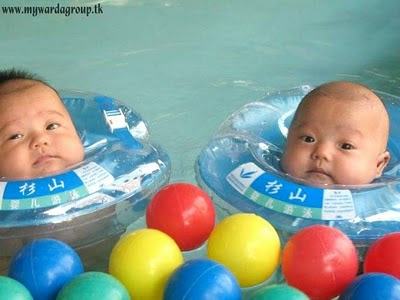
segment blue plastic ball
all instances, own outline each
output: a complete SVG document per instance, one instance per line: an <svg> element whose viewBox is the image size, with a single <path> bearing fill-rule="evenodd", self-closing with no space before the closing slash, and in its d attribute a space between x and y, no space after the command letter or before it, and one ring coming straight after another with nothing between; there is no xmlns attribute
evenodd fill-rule
<svg viewBox="0 0 400 300"><path fill-rule="evenodd" d="M241 290L237 281L233 275L227 268L220 264L211 260L205 259L195 259L187 262L180 266L173 274L167 284L164 295L164 300L179 300L183 299L188 300L196 300L211 299L228 300L241 299Z"/></svg>
<svg viewBox="0 0 400 300"><path fill-rule="evenodd" d="M377 299L383 299L400 300L400 280L393 276L381 273L367 273L357 277L344 291L339 298L339 300L354 300Z"/></svg>
<svg viewBox="0 0 400 300"><path fill-rule="evenodd" d="M70 280L83 272L83 266L79 256L70 246L60 241L52 239L40 239L24 246L12 259L9 270L9 276L15 279L24 285L30 292L34 299L48 300L54 299L61 288Z"/></svg>

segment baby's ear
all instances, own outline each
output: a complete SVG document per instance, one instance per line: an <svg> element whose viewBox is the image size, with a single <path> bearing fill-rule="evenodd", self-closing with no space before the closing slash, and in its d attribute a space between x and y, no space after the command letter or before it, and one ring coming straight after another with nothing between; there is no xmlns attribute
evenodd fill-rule
<svg viewBox="0 0 400 300"><path fill-rule="evenodd" d="M376 177L374 178L378 178L381 177L383 170L387 165L390 159L390 153L387 150L378 157L377 171L376 169Z"/></svg>

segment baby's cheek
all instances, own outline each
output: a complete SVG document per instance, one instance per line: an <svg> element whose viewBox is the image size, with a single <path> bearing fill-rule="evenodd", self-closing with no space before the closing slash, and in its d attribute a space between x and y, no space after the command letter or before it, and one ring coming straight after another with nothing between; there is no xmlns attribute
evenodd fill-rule
<svg viewBox="0 0 400 300"><path fill-rule="evenodd" d="M57 151L61 157L63 157L67 165L76 164L80 162L84 159L84 149L82 144L80 140L77 136L70 134L72 135L70 135L59 140L57 144Z"/></svg>
<svg viewBox="0 0 400 300"><path fill-rule="evenodd" d="M85 155L83 146L80 142L80 139L79 142L75 144L72 151L71 152L71 163L73 164L77 164L83 161Z"/></svg>
<svg viewBox="0 0 400 300"><path fill-rule="evenodd" d="M309 156L307 152L308 151L306 151L300 147L296 148L298 149L293 150L293 147L289 153L288 151L288 159L287 159L289 167L294 176L301 177L300 175L306 172L307 170L308 165L310 162Z"/></svg>
<svg viewBox="0 0 400 300"><path fill-rule="evenodd" d="M283 171L287 173L291 173L291 165L290 160L289 160L287 155L284 155L282 158L281 163L281 167Z"/></svg>
<svg viewBox="0 0 400 300"><path fill-rule="evenodd" d="M293 176L303 178L305 171L305 167L301 159L292 158L290 159L286 159L282 166L284 172L285 172Z"/></svg>
<svg viewBox="0 0 400 300"><path fill-rule="evenodd" d="M31 164L29 164L26 160L21 157L18 159L8 159L3 163L1 163L0 173L1 177L4 177L12 179L31 177Z"/></svg>
<svg viewBox="0 0 400 300"><path fill-rule="evenodd" d="M373 170L371 167L371 161L364 159L353 159L342 163L340 173L341 181L345 184L367 184L373 181L374 177L373 174Z"/></svg>

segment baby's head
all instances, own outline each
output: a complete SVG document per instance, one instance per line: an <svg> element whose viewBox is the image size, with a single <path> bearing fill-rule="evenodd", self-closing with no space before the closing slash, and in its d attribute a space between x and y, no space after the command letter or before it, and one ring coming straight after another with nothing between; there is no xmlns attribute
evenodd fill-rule
<svg viewBox="0 0 400 300"><path fill-rule="evenodd" d="M320 86L304 97L296 111L288 133L287 144L280 164L285 172L295 177L303 179L315 184L333 184L356 185L367 184L380 177L391 156L386 150L389 131L389 117L383 102L374 92L362 85L349 82L332 82Z"/></svg>
<svg viewBox="0 0 400 300"><path fill-rule="evenodd" d="M54 174L80 162L84 159L84 149L69 114L57 92L50 86L35 76L25 72L12 69L0 72L0 176L9 179L32 178Z"/></svg>

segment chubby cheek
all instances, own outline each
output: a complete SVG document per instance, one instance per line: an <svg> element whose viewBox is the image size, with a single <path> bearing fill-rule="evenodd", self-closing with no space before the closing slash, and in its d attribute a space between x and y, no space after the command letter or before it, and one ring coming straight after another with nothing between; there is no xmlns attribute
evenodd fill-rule
<svg viewBox="0 0 400 300"><path fill-rule="evenodd" d="M295 151L291 150L294 148L288 148L284 153L281 164L283 171L293 176L302 178L303 175L307 165L306 155L303 150L302 152L300 149Z"/></svg>
<svg viewBox="0 0 400 300"><path fill-rule="evenodd" d="M66 164L66 167L69 166L76 164L84 160L84 149L82 144L79 138L72 136L70 138L66 138L60 139L57 143L57 151L59 155L63 158Z"/></svg>
<svg viewBox="0 0 400 300"><path fill-rule="evenodd" d="M13 179L28 177L30 176L30 171L29 166L31 165L30 158L25 151L21 151L18 149L13 149L13 151L6 153L1 153L0 168L0 177L8 178Z"/></svg>
<svg viewBox="0 0 400 300"><path fill-rule="evenodd" d="M339 184L354 185L366 184L370 183L375 179L376 169L371 161L350 159L351 160L344 160L336 164L336 176L335 178Z"/></svg>

